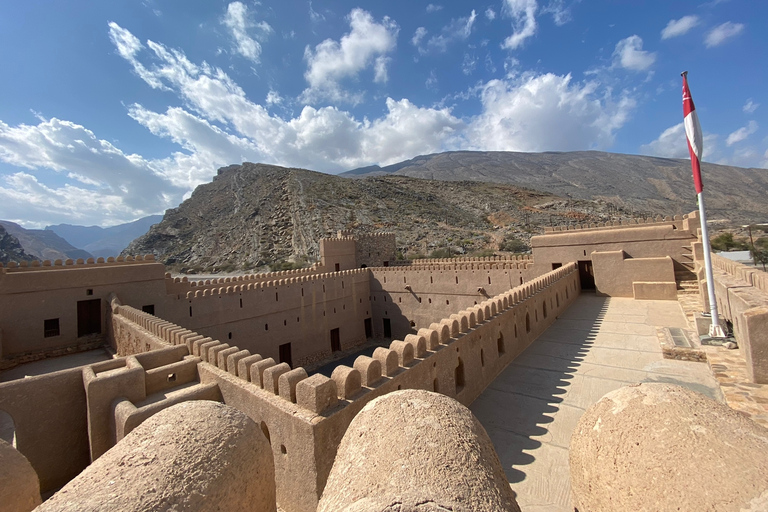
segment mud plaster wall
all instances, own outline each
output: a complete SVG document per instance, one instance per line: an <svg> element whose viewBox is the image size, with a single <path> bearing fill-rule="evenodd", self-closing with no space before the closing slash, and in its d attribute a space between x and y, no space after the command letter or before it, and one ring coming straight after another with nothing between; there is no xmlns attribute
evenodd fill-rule
<svg viewBox="0 0 768 512"><path fill-rule="evenodd" d="M56 489L73 478L89 464L90 458L87 422L86 401L81 368L77 368L49 374L0 383L0 408L13 418L16 434L17 448L29 461L37 473L43 493Z"/></svg>
<svg viewBox="0 0 768 512"><path fill-rule="evenodd" d="M371 387L365 387L351 400L341 400L341 409L323 413L324 419L313 422L317 469L320 490L324 487L340 441L353 417L370 401L391 391L410 388L436 391L455 398L465 405L471 404L496 376L550 325L576 298L580 292L578 272L573 266L561 270L563 276L546 286L539 289L540 284L532 283L507 291L511 302L520 301L472 328L447 340L421 358L417 358L390 377L383 377ZM456 377L460 359L462 364L464 381L463 387L457 387ZM548 312L544 317L544 304ZM503 345L503 352L498 351Z"/></svg>
<svg viewBox="0 0 768 512"><path fill-rule="evenodd" d="M402 339L406 334L412 333L460 310L477 304L537 277L532 267L514 262L438 264L429 266L407 267L382 267L372 269L371 289L374 337L383 338L383 322L385 318L390 320L393 337ZM411 320L416 325L410 326Z"/></svg>
<svg viewBox="0 0 768 512"><path fill-rule="evenodd" d="M78 301L101 299L101 335L105 334L107 300L111 292L119 291L122 299L140 308L146 304L152 304L160 297L165 296L164 267L157 263L126 263L121 265L113 264L101 264L54 267L41 267L15 270L3 269L0 273L0 327L3 331L2 356L8 358L28 353L50 351L65 347L73 347L89 341L88 337L78 338L77 313ZM44 337L44 323L45 319L58 319L60 332L58 336Z"/></svg>
<svg viewBox="0 0 768 512"><path fill-rule="evenodd" d="M156 316L204 335L279 361L279 345L291 343L292 367L313 363L331 355L331 329L339 329L340 343L343 350L366 342L364 319L371 316L370 289L370 276L368 268L253 284L243 284L191 292L184 296L169 296L160 311L156 310Z"/></svg>
<svg viewBox="0 0 768 512"><path fill-rule="evenodd" d="M573 261L590 260L592 252L597 251L601 252L622 250L631 258L643 258L669 256L674 260L676 270L682 268L682 263L691 261L685 257L690 254L690 246L696 239L696 218L688 218L659 224L609 227L591 230L554 232L532 237L531 243L535 257L535 266L544 271L552 268L553 263L564 263Z"/></svg>

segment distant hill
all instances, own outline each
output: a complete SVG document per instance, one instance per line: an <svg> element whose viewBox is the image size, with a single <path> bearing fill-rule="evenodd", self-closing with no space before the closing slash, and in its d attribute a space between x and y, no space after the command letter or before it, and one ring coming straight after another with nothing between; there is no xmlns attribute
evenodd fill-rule
<svg viewBox="0 0 768 512"><path fill-rule="evenodd" d="M18 239L14 236L7 232L5 228L0 223L0 263L4 264L4 265L12 261L17 262L33 260L37 258L26 253L22 247Z"/></svg>
<svg viewBox="0 0 768 512"><path fill-rule="evenodd" d="M89 252L76 248L52 231L35 229L26 229L14 223L8 221L0 220L0 225L4 226L5 230L16 238L20 243L26 253L39 260L74 259L82 258L85 259L92 257Z"/></svg>
<svg viewBox="0 0 768 512"><path fill-rule="evenodd" d="M305 170L258 164L247 163L221 168L212 183L201 185L177 208L168 210L162 221L129 245L124 254L154 254L159 260L176 269L219 270L250 269L290 261L315 260L318 256L318 240L344 228L360 233L382 231L395 232L400 250L408 257L429 253L439 248L447 248L456 253L470 253L483 250L493 251L512 246L515 241L522 243L523 250L531 234L540 232L539 226L602 221L627 217L630 213L603 201L568 200L546 192L533 191L512 185L469 181L455 182L418 179L395 175L352 179Z"/></svg>
<svg viewBox="0 0 768 512"><path fill-rule="evenodd" d="M97 257L106 257L119 255L121 251L127 247L131 241L146 233L152 225L162 221L163 215L154 215L139 219L133 222L105 228L97 226L82 226L66 224L52 225L44 228L54 232L74 246L82 249Z"/></svg>
<svg viewBox="0 0 768 512"><path fill-rule="evenodd" d="M666 214L678 214L687 213L697 208L696 197L692 182L690 162L685 160L608 153L595 151L531 153L459 151L420 156L410 160L383 167L373 166L352 170L340 175L352 178L386 175L406 176L431 180L458 181L477 181L510 184L572 198L585 199L604 199L629 209L656 211ZM704 162L702 168L707 210L711 219L727 219L742 224L768 221L768 170L718 165Z"/></svg>

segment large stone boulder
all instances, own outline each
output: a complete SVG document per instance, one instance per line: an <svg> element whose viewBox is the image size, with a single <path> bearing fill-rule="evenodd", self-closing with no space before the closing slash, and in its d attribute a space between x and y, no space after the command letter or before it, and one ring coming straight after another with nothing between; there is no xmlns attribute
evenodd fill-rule
<svg viewBox="0 0 768 512"><path fill-rule="evenodd" d="M40 488L38 476L26 457L5 441L0 438L0 509L9 512L27 512L32 510L41 503Z"/></svg>
<svg viewBox="0 0 768 512"><path fill-rule="evenodd" d="M191 401L172 406L147 419L40 507L38 512L65 511L135 512L151 510L197 511L275 511L275 471L270 445L257 425L242 412L217 402L205 401Z"/></svg>
<svg viewBox="0 0 768 512"><path fill-rule="evenodd" d="M489 437L479 422L466 407L446 396L421 390L403 390L384 395L368 403L351 423L342 440L318 508L318 512L374 512L415 510L422 511L520 511Z"/></svg>
<svg viewBox="0 0 768 512"><path fill-rule="evenodd" d="M621 511L710 511L715 512L768 510L768 430L724 405L686 388L662 383L646 383L618 389L609 393L585 412L572 435L570 447L571 486L574 505L580 512Z"/></svg>

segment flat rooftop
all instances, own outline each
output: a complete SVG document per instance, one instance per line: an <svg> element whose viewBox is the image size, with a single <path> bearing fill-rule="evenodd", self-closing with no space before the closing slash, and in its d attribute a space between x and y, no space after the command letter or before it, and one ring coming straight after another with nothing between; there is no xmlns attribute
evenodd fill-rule
<svg viewBox="0 0 768 512"><path fill-rule="evenodd" d="M591 294L582 294L553 324L498 376L470 407L490 436L523 512L573 511L570 495L568 452L571 435L584 411L608 392L636 382L661 382L682 385L722 402L724 398L717 382L706 363L663 359L657 332L658 327L689 327L683 312L677 301L637 301L625 298L597 297Z"/></svg>

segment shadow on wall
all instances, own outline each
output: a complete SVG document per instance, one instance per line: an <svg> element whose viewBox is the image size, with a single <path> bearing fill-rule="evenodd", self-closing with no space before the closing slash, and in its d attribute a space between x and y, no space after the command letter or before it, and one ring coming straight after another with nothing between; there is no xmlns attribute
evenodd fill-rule
<svg viewBox="0 0 768 512"><path fill-rule="evenodd" d="M487 388L470 407L487 431L494 445L510 483L519 483L527 477L522 467L532 463L536 459L528 452L540 447L542 443L534 438L548 435L547 425L553 421L552 415L558 411L576 370L592 345L608 306L609 297L598 301L581 301L578 308L579 319L591 321L592 326L584 330L571 330L568 343L558 343L557 355L553 356L543 346L546 342L546 332L517 357ZM567 450L568 440L549 439L550 444L561 444ZM569 311L570 315L576 310L572 307Z"/></svg>

